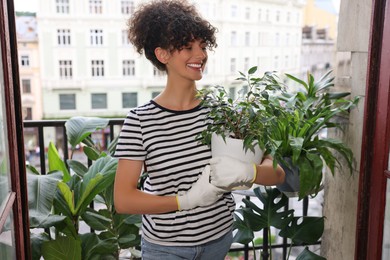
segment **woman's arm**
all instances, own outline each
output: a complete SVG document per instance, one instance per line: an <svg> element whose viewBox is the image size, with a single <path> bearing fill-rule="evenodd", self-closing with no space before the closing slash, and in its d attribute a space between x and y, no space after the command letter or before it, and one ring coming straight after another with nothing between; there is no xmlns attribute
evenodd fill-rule
<svg viewBox="0 0 390 260"><path fill-rule="evenodd" d="M278 164L276 168L273 167L273 159L270 155L266 155L268 156L264 157L262 162L260 165L256 165L256 169L257 173L255 178L254 183L269 186L283 183L285 178L285 173L281 166Z"/></svg>
<svg viewBox="0 0 390 260"><path fill-rule="evenodd" d="M143 166L143 161L130 160L124 159L119 159L114 185L114 203L117 213L136 214L154 214L170 212L178 210L178 205L175 196L158 196L149 194L137 189L138 182Z"/></svg>

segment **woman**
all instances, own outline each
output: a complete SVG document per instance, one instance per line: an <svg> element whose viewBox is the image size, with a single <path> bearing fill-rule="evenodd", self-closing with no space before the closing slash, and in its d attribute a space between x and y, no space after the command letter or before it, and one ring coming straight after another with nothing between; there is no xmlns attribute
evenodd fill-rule
<svg viewBox="0 0 390 260"><path fill-rule="evenodd" d="M139 53L144 53L154 66L168 74L165 89L156 97L145 104L130 111L127 116L117 146L116 155L119 159L114 189L114 198L116 210L120 213L143 214L142 223L142 259L223 259L229 250L232 240L232 227L235 204L230 192L235 187L244 183L250 186L253 182L269 185L283 182L284 172L280 167L273 169L271 158L266 158L261 165L252 165L229 158L217 158L210 161L211 157L210 149L195 138L210 122L207 108L201 106L196 96L196 81L201 79L207 60L207 51L217 46L215 37L216 29L199 15L194 6L185 1L175 0L160 0L141 5L128 22L129 39ZM137 189L138 181L144 165L149 173L142 190Z"/></svg>

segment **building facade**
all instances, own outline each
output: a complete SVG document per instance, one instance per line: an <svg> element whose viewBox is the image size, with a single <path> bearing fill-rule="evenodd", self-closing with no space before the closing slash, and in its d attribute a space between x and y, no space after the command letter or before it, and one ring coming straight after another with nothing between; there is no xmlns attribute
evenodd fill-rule
<svg viewBox="0 0 390 260"><path fill-rule="evenodd" d="M34 13L21 14L17 14L15 18L17 34L18 44L19 65L20 83L22 96L23 114L25 120L37 120L42 119L42 98L40 76L39 44L37 32L37 23L35 15Z"/></svg>
<svg viewBox="0 0 390 260"><path fill-rule="evenodd" d="M117 0L113 1L91 0L76 1L72 0L40 0L37 14L43 100L43 119L67 118L78 115L108 117L123 117L129 109L147 101L159 93L165 85L165 76L154 68L151 63L137 53L127 40L126 21L132 14L137 5L146 0ZM218 48L209 54L209 59L204 78L199 82L198 87L216 84L222 84L235 90L236 86L234 79L238 77L238 71L245 71L253 66L259 66L261 72L272 70L294 73L299 73L301 46L301 32L303 17L303 8L306 2L302 0L272 0L218 1L199 0L194 2L205 17L220 30L217 34Z"/></svg>

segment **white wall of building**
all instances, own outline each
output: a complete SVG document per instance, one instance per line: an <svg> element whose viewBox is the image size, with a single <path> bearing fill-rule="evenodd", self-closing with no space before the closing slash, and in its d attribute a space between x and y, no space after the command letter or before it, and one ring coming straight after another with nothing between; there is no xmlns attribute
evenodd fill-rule
<svg viewBox="0 0 390 260"><path fill-rule="evenodd" d="M123 117L130 108L122 108L122 92L138 92L138 106L152 98L152 92L159 92L164 88L165 76L153 76L153 66L144 57L135 52L132 46L123 44L121 31L126 30L126 19L130 16L121 14L121 0L102 1L102 14L89 14L89 0L69 0L69 13L57 13L56 1L48 0L39 0L38 18L38 34L40 49L41 73L43 96L43 115L44 119L57 118L65 118L77 115L92 116ZM207 71L198 86L221 84L230 86L238 75L238 71L245 71L255 65L259 66L261 72L275 70L298 74L300 63L302 19L305 1L291 0L276 1L264 0L196 0L195 2L201 12L219 31L217 35L218 48L209 53L209 61ZM107 108L99 109L91 109L91 93L107 93ZM76 109L60 110L60 94L76 94ZM91 76L91 60L104 60L104 77L95 78ZM72 60L72 77L66 80L60 77L60 60ZM122 59L135 60L135 75L123 77L122 72ZM90 46L90 30L102 30L103 42L102 46ZM69 30L71 45L62 46L58 44L58 30ZM135 6L147 0L134 1Z"/></svg>

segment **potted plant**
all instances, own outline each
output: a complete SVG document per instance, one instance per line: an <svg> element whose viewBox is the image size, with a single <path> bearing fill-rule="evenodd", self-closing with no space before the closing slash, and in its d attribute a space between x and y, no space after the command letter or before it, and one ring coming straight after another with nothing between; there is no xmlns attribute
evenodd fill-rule
<svg viewBox="0 0 390 260"><path fill-rule="evenodd" d="M232 97L224 87L219 85L212 87L199 90L198 96L201 100L201 104L210 109L210 117L213 123L208 125L206 129L200 133L198 137L202 143L211 146L212 156L221 155L226 155L233 156L239 159L260 163L266 146L265 144L268 134L267 125L269 119L265 115L267 106L269 102L270 93L280 90L281 86L274 74L270 72L265 73L263 77L255 77L254 74L257 70L257 67L253 67L248 70L247 74L240 72L241 77L237 78L243 85L236 97ZM229 144L229 149L224 146Z"/></svg>
<svg viewBox="0 0 390 260"><path fill-rule="evenodd" d="M352 175L353 167L353 152L340 140L320 136L321 133L329 129L336 128L342 129L343 124L338 118L346 115L358 103L360 96L352 99L346 99L350 92L328 92L334 85L330 70L316 82L312 74L308 73L306 82L289 74L285 75L302 88L298 91L291 93L284 91L279 95L269 99L267 111L270 116L275 115L268 123L269 131L269 139L267 143L267 151L273 156L275 165L279 162L286 172L286 182L278 188L285 192L298 192L299 200L310 194L315 196L321 188L324 166L328 167L333 175L337 166L347 165Z"/></svg>
<svg viewBox="0 0 390 260"><path fill-rule="evenodd" d="M271 232L271 226L278 231L278 235L291 241L287 257L289 259L292 247L295 246L312 245L318 243L324 231L324 217L304 216L296 216L294 208L285 210L288 205L288 198L276 188L267 188L263 191L258 187L254 189L255 196L260 200L262 205L258 206L247 198L242 199L245 205L234 212L234 223L233 228L235 232L233 241L238 243L245 244L252 242L254 255L254 259L257 259L254 243L254 232L262 231L266 230L268 241L267 248L263 248L262 256L267 256L266 259L273 259L272 250L270 249L272 245ZM323 260L326 259L310 251L308 247L304 247L306 248L298 255L296 259L302 259Z"/></svg>
<svg viewBox="0 0 390 260"><path fill-rule="evenodd" d="M56 258L67 259L119 259L120 251L129 250L133 257L139 256L140 239L139 230L141 219L140 215L133 215L117 214L113 202L113 186L115 173L117 165L117 159L109 155L113 153L116 141L113 141L107 151L103 151L92 141L91 134L96 130L105 128L108 123L107 119L97 118L73 117L65 123L68 140L72 148L71 159L64 161L60 156L55 146L51 142L48 148L49 173L42 175L33 167L28 165L28 180L30 229L33 230L31 238L33 259L52 259ZM73 158L72 157L76 145L84 143L83 152L91 162L90 166ZM89 227L97 232L86 232L79 229L81 221L85 222ZM88 206L93 202L99 202L100 207L94 209ZM40 229L44 232L38 232L34 229Z"/></svg>

